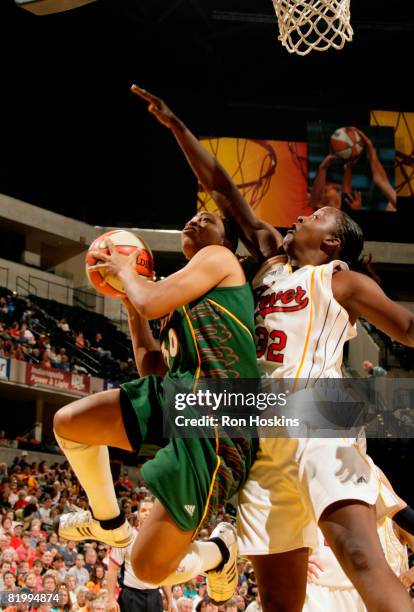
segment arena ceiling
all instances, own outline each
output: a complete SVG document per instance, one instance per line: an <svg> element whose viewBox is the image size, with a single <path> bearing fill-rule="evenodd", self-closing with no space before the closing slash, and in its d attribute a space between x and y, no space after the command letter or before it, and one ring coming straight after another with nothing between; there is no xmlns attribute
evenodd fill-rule
<svg viewBox="0 0 414 612"><path fill-rule="evenodd" d="M318 119L366 124L370 108L414 111L410 89L411 43L414 33L414 4L405 0L350 0L355 39L340 52L314 53L306 57L290 56L277 40L276 22L271 0L104 0L61 15L35 17L16 7L13 0L0 0L2 97L1 104L0 191L55 211L99 225L131 225L141 227L178 227L194 210L196 185L169 133L148 116L143 105L129 93L129 85L134 81L163 96L198 135L220 135L305 140L306 121Z"/></svg>

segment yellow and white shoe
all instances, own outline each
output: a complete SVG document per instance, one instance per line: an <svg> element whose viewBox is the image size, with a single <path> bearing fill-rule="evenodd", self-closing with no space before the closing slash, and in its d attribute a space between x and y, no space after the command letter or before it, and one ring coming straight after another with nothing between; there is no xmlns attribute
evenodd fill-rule
<svg viewBox="0 0 414 612"><path fill-rule="evenodd" d="M207 581L207 592L216 605L221 605L231 598L234 594L238 585L237 560L238 549L237 542L237 535L235 527L229 523L223 522L218 524L210 536L209 541L213 541L219 547L223 557L223 562L216 568L206 573Z"/></svg>
<svg viewBox="0 0 414 612"><path fill-rule="evenodd" d="M128 546L131 542L133 538L133 531L131 526L127 520L120 526L114 529L103 529L98 520L94 519L89 511L80 511L63 514L60 518L58 531L60 536L67 540L81 541L84 540L96 540L107 544L112 547L121 548Z"/></svg>

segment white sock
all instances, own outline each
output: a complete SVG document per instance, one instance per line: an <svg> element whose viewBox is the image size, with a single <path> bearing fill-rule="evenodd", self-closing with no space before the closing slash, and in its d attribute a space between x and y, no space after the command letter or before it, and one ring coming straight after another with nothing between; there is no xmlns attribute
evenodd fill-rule
<svg viewBox="0 0 414 612"><path fill-rule="evenodd" d="M179 566L176 571L171 574L162 581L162 585L173 585L186 582L200 574L215 568L222 562L222 555L217 545L213 542L197 542L190 544L185 555L181 561Z"/></svg>
<svg viewBox="0 0 414 612"><path fill-rule="evenodd" d="M107 520L119 516L120 512L115 493L110 466L108 447L101 445L87 445L71 441L61 437L54 431L57 442L66 456L80 483L85 490L87 494L94 517L98 520Z"/></svg>

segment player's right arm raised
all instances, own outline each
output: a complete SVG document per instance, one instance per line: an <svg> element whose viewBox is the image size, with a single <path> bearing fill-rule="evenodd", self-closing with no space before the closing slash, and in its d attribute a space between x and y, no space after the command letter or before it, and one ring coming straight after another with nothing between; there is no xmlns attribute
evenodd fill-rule
<svg viewBox="0 0 414 612"><path fill-rule="evenodd" d="M162 100L137 86L132 85L131 92L149 102L148 110L164 125L170 128L195 174L205 190L210 194L220 209L224 216L236 223L239 229L241 239L254 257L260 261L276 254L281 249L283 239L281 235L274 227L258 218L240 192L225 169L205 148L178 117L174 114Z"/></svg>

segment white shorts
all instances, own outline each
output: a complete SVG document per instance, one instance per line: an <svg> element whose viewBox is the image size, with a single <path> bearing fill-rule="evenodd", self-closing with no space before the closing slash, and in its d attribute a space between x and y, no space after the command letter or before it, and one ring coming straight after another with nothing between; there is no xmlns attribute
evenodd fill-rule
<svg viewBox="0 0 414 612"><path fill-rule="evenodd" d="M305 603L302 612L366 612L365 606L357 591L353 588L343 589L339 589L332 587L322 586L309 582L308 583Z"/></svg>
<svg viewBox="0 0 414 612"><path fill-rule="evenodd" d="M356 499L371 505L375 504L379 494L379 481L366 456L359 448L354 439L332 438L261 438L257 458L250 471L249 478L239 494L238 513L239 547L241 555L259 555L280 553L306 547L312 550L317 547L317 524L324 510L333 503L348 499Z"/></svg>

